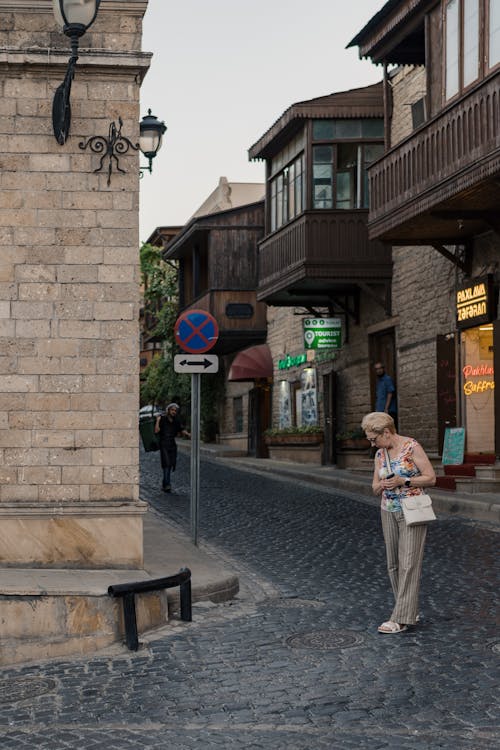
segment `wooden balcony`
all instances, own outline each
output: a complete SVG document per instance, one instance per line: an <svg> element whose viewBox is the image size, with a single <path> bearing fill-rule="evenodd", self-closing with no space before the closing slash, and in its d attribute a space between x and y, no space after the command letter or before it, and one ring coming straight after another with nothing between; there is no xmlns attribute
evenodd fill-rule
<svg viewBox="0 0 500 750"><path fill-rule="evenodd" d="M181 311L183 312L193 308L208 311L216 320L219 327L219 340L210 353L225 354L230 353L251 345L263 343L266 341L267 329L266 304L257 301L255 291L210 290L193 301ZM239 317L234 317L235 312ZM247 317L241 317L244 313Z"/></svg>
<svg viewBox="0 0 500 750"><path fill-rule="evenodd" d="M435 240L443 243L458 244L487 229L499 227L498 206L500 199L500 74L497 73L443 111L379 160L369 170L371 206L369 220L369 237L399 244L429 243Z"/></svg>
<svg viewBox="0 0 500 750"><path fill-rule="evenodd" d="M367 230L367 210L309 210L259 243L259 283L257 297L268 304L283 305L328 305L334 295L341 293L348 293L362 284L385 283L392 275L391 251L378 242L369 242Z"/></svg>

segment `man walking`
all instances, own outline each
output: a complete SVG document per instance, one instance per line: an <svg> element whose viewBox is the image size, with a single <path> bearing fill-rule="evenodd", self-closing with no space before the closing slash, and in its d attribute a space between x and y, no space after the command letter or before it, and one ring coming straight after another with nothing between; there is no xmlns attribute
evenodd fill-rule
<svg viewBox="0 0 500 750"><path fill-rule="evenodd" d="M161 465L163 472L162 488L164 492L171 492L171 472L176 470L177 446L175 438L180 435L190 438L190 433L184 429L178 417L179 407L176 403L171 403L167 406L165 415L158 416L155 425L155 433L159 435L160 453Z"/></svg>

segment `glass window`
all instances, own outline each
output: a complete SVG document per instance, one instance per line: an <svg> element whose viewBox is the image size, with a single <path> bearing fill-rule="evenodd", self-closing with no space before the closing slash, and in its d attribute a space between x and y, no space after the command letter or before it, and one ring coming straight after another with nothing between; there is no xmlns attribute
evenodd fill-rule
<svg viewBox="0 0 500 750"><path fill-rule="evenodd" d="M479 75L479 0L464 0L464 33L463 47L464 87L475 81Z"/></svg>
<svg viewBox="0 0 500 750"><path fill-rule="evenodd" d="M315 146L313 149L313 208L318 209L329 209L333 208L333 146Z"/></svg>
<svg viewBox="0 0 500 750"><path fill-rule="evenodd" d="M492 67L500 62L500 3L496 0L490 0L489 11L489 66Z"/></svg>
<svg viewBox="0 0 500 750"><path fill-rule="evenodd" d="M382 118L368 118L366 119L347 119L313 120L313 140L317 141L324 140L334 140L368 138L384 137L384 123Z"/></svg>
<svg viewBox="0 0 500 750"><path fill-rule="evenodd" d="M336 199L336 208L347 209L352 209L358 206L357 196L358 192L357 178L358 170L358 146L355 144L339 144L337 148L337 171L336 178L337 182Z"/></svg>
<svg viewBox="0 0 500 750"><path fill-rule="evenodd" d="M372 119L366 119L361 121L362 123L361 129L362 131L362 136L366 138L384 138L384 123L383 119L374 118Z"/></svg>
<svg viewBox="0 0 500 750"><path fill-rule="evenodd" d="M458 0L450 0L446 7L446 86L445 84L446 98L448 99L458 93L459 87L459 4Z"/></svg>
<svg viewBox="0 0 500 750"><path fill-rule="evenodd" d="M333 140L335 137L335 120L313 120L313 140Z"/></svg>
<svg viewBox="0 0 500 750"><path fill-rule="evenodd" d="M271 231L278 229L282 225L302 212L304 208L303 203L303 156L301 155L271 180L270 189L271 211L270 209Z"/></svg>

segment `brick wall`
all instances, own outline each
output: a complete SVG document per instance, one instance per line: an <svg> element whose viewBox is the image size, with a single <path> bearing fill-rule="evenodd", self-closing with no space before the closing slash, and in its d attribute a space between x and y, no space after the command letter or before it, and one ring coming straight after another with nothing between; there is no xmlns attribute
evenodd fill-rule
<svg viewBox="0 0 500 750"><path fill-rule="evenodd" d="M70 137L63 147L53 137L51 114L53 91L63 78L69 51L68 41L57 29L49 2L20 3L16 12L3 11L17 3L0 1L0 305L0 501L14 504L138 502L138 309L139 303L138 238L138 153L133 151L119 158L126 175L114 172L108 188L106 171L94 174L101 158L78 145L92 135L107 135L110 122L123 117L123 132L136 143L138 134L140 81L149 61L140 53L141 23L147 2L138 2L128 11L126 2L104 1L92 31L82 39L82 45L101 46L101 51L81 54L71 95L73 114Z"/></svg>

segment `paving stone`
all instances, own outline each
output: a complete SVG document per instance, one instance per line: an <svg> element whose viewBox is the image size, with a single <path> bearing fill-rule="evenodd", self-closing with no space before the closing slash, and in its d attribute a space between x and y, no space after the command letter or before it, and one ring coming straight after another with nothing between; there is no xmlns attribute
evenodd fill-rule
<svg viewBox="0 0 500 750"><path fill-rule="evenodd" d="M0 741L2 750L118 749L123 750L203 750L210 748L281 750L351 750L437 750L489 750L497 746L499 680L496 624L490 615L498 606L498 528L493 524L470 523L457 518L440 520L429 532L421 594L423 624L400 636L380 636L375 628L390 612L391 602L378 510L351 497L271 476L254 475L204 460L201 467L200 538L239 574L243 592L232 606L194 607L194 622L179 628L166 629L139 651L49 662L2 670L2 684L22 685L19 680L43 680L48 691L20 702L6 691L0 701ZM167 498L157 489L159 470L157 454L142 454L142 494L172 522L189 531L189 460L181 453L174 477L175 492ZM289 638L306 635L316 647L292 648ZM345 634L351 634L354 644L346 647ZM327 633L329 649L320 647Z"/></svg>

